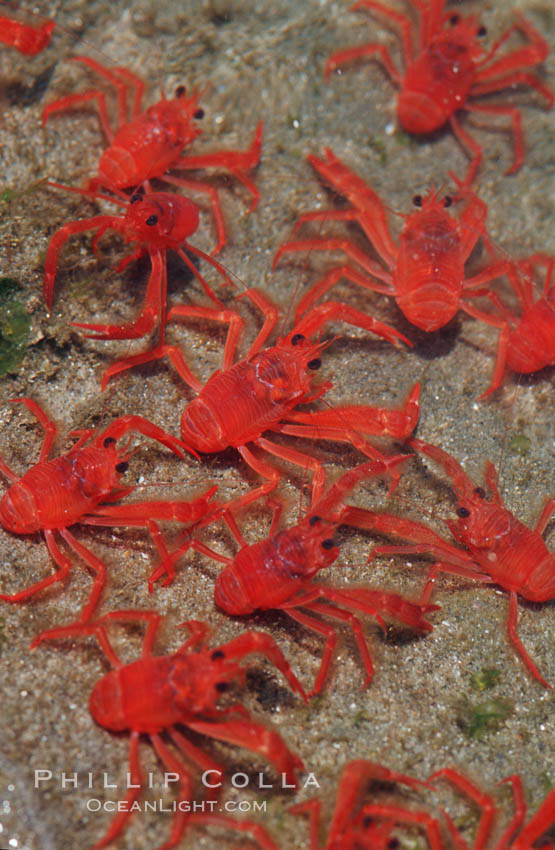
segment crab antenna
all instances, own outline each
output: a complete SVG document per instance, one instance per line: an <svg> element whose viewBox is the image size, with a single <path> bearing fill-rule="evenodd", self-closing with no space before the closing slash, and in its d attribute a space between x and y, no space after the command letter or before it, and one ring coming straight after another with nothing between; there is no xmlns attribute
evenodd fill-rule
<svg viewBox="0 0 555 850"><path fill-rule="evenodd" d="M82 195L108 201L112 203L123 207L127 206L127 203L121 199L98 192L90 189L77 187L72 187L61 184L54 181L47 180L43 185Z"/></svg>
<svg viewBox="0 0 555 850"><path fill-rule="evenodd" d="M519 373L517 377L515 390L514 391L513 396L506 418L498 463L497 468L495 482L498 489L501 476L502 466L507 445L507 440L510 423L514 419L513 414L518 396L522 378L522 374Z"/></svg>
<svg viewBox="0 0 555 850"><path fill-rule="evenodd" d="M285 336L285 328L289 322L293 311L293 307L297 299L303 280L309 270L309 264L310 256L314 250L312 247L306 254L305 258L300 271L292 294L289 300L289 304L281 322L279 324L277 329L279 336ZM319 225L317 233L317 237L320 239L324 225L325 219L324 216Z"/></svg>

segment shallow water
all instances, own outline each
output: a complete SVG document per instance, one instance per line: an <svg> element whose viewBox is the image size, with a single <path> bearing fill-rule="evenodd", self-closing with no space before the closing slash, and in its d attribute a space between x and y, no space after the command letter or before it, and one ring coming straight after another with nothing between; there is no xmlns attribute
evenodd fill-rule
<svg viewBox="0 0 555 850"><path fill-rule="evenodd" d="M132 316L141 304L148 265L118 276L112 269L122 254L117 238L104 238L98 262L87 238L74 238L63 254L51 316L45 313L41 295L42 264L51 233L68 220L96 215L96 203L33 186L45 176L78 187L93 175L103 144L96 114L82 111L56 117L42 130L39 117L46 102L89 86L86 70L62 60L71 53L90 55L103 63L127 66L148 81L147 103L183 84L201 87L206 114L196 150L246 149L259 119L264 118L263 157L255 178L262 197L255 214L246 215L248 196L234 181L218 180L230 240L220 259L247 286L261 286L289 315L291 299L329 263L328 256L294 256L271 274L272 257L302 211L334 205L304 158L329 146L396 211L409 211L412 197L446 181L449 169L462 176L468 161L449 132L419 145L394 130L395 89L375 64L361 65L323 82L325 60L335 49L380 36L398 57L396 39L364 13L349 14L345 2L142 2L116 3L75 1L31 6L61 23L51 47L31 61L0 47L2 177L0 207L0 276L13 278L32 321L26 357L16 371L0 379L1 456L20 475L38 458L42 434L31 416L8 400L29 395L45 406L60 425L59 450L69 430L98 423L101 417L138 412L176 434L184 395L181 383L165 362L130 371L102 396L98 378L107 364L128 351L128 343L85 341L68 323ZM365 626L377 672L370 688L362 690L363 672L354 642L345 628L328 689L308 709L290 695L269 664L257 662L243 704L262 722L272 723L317 779L329 808L341 766L352 758L367 758L423 779L443 766L455 765L488 789L511 773L521 773L531 808L536 809L554 779L553 695L531 679L507 640L508 599L504 592L443 575L438 584L434 632L418 639L394 628L385 638L374 621ZM128 739L95 726L86 706L92 686L108 668L92 638L27 650L37 632L74 619L90 592L90 577L77 566L66 584L23 606L1 606L0 655L3 699L0 726L1 847L49 850L92 846L106 831L111 814L86 811L88 799L116 800L126 779ZM345 283L335 292L416 340L414 350L395 348L354 328L333 326L339 337L324 351L322 376L334 384L326 399L333 403L399 404L416 380L423 384L418 436L451 452L479 484L484 460L502 461L501 490L508 507L529 526L535 524L545 498L553 493L553 372L547 370L519 381L510 373L490 401L476 402L490 380L497 334L463 314L432 337L414 333L387 298L367 295ZM539 99L525 92L513 96L521 104L527 151L524 167L513 177L502 176L512 154L509 134L472 128L487 154L477 189L488 205L488 230L500 249L519 255L553 250L553 114L545 113ZM196 555L184 561L173 585L148 594L151 546L143 536L124 530L92 532L79 527L79 538L108 564L109 584L101 610L155 607L169 616L156 647L160 654L175 650L184 637L176 625L190 619L210 621L217 645L244 631L245 624L214 611L212 597L217 565ZM175 498L186 467L186 492L202 492L212 480L228 498L255 482L231 451L202 465L193 460L179 464L153 445L133 458L126 480L164 483L140 498ZM425 578L424 561L383 558L366 565L373 538L352 531L343 535L341 561L321 581L363 583L416 596ZM441 518L453 516L454 500L437 465L412 463L402 481L395 507L404 514L431 521L445 534ZM267 812L257 815L280 848L307 848L307 824L286 812L291 802L313 796L313 790L260 792L228 791L223 799L267 802ZM0 533L1 589L13 593L48 573L52 566L40 537L18 538ZM304 682L310 682L318 669L322 642L283 616L258 615L246 625L272 634ZM555 681L553 645L554 604L519 606L519 636L547 679ZM221 363L224 331L192 322L169 330L171 340L183 345L196 372L205 380ZM170 813L137 813L115 847L138 849L157 846L169 835ZM469 707L490 698L510 704L510 716L479 737L468 734ZM243 750L210 743L207 748L230 775L243 771L253 779L267 764ZM361 460L359 454L321 442L313 451L330 465L332 476ZM288 504L284 522L295 522L302 476L284 465L281 491ZM197 828L182 845L211 849L238 844L229 834ZM546 2L518 4L547 37L553 38L553 13ZM201 301L200 288L170 270L171 303ZM114 640L125 661L138 656L140 632L114 627ZM268 515L262 508L245 516L246 538L252 543L268 532ZM453 794L439 798L473 838L477 812L457 807ZM503 3L482 15L490 33L502 33L511 20ZM193 244L210 251L215 236L206 204ZM385 488L367 484L352 499L371 507L385 504ZM158 784L162 772L151 747L141 745L142 770ZM235 551L231 536L217 527L204 533L206 541L230 555ZM480 694L471 678L486 667L500 671L494 687ZM242 305L248 341L258 328L256 313ZM52 770L53 780L34 789L34 770ZM61 772L79 773L79 788L62 787ZM470 268L478 268L486 254L476 251ZM144 799L159 799L158 787L145 790ZM120 790L103 788L103 772ZM505 812L510 812L509 795L500 792ZM402 221L392 215L391 228L397 234ZM84 787L92 771L93 790Z"/></svg>

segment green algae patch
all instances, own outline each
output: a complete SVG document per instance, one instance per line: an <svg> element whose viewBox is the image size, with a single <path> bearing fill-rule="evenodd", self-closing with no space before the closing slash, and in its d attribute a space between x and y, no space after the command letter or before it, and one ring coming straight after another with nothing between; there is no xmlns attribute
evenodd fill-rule
<svg viewBox="0 0 555 850"><path fill-rule="evenodd" d="M368 147L377 155L381 168L387 165L388 158L386 146L382 139L373 136L371 136L366 139Z"/></svg>
<svg viewBox="0 0 555 850"><path fill-rule="evenodd" d="M419 144L415 137L405 132L402 128L398 127L392 137L401 145L405 147L409 147L416 148Z"/></svg>
<svg viewBox="0 0 555 850"><path fill-rule="evenodd" d="M358 710L355 714L353 718L353 725L357 728L371 721L370 715L363 708L362 710Z"/></svg>
<svg viewBox="0 0 555 850"><path fill-rule="evenodd" d="M7 187L0 191L0 212L3 207L9 205L13 200L18 200L34 193L39 189L47 182L47 178L41 178L41 179L30 184L21 190L17 190Z"/></svg>
<svg viewBox="0 0 555 850"><path fill-rule="evenodd" d="M16 371L25 355L30 328L30 321L29 316L23 304L16 297L20 287L16 281L4 276L0 281L0 375Z"/></svg>
<svg viewBox="0 0 555 850"><path fill-rule="evenodd" d="M501 675L501 671L494 668L484 668L477 673L473 674L470 678L470 683L472 688L480 692L491 688L497 683Z"/></svg>
<svg viewBox="0 0 555 850"><path fill-rule="evenodd" d="M555 786L546 770L540 774L540 780L541 784L545 790L546 794L550 792Z"/></svg>
<svg viewBox="0 0 555 850"><path fill-rule="evenodd" d="M475 705L466 695L457 706L457 723L465 735L470 738L479 739L485 737L488 733L497 731L515 710L511 701L501 698L490 698Z"/></svg>
<svg viewBox="0 0 555 850"><path fill-rule="evenodd" d="M513 436L509 444L509 451L514 454L518 454L523 457L527 456L531 447L531 439L524 434L520 433Z"/></svg>

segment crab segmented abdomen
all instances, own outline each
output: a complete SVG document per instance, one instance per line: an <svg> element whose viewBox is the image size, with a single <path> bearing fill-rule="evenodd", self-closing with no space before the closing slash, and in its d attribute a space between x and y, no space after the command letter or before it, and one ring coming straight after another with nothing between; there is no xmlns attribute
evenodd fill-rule
<svg viewBox="0 0 555 850"><path fill-rule="evenodd" d="M43 529L60 529L70 526L103 500L111 491L117 482L113 455L101 449L84 448L72 456L71 454L38 463L7 490L0 504L0 522L6 530L18 533L31 533Z"/></svg>
<svg viewBox="0 0 555 850"><path fill-rule="evenodd" d="M97 683L91 694L89 705L90 711L95 721L103 727L115 731L133 730L154 735L180 721L182 713L173 702L167 684L173 657L166 656L141 659L109 672Z"/></svg>
<svg viewBox="0 0 555 850"><path fill-rule="evenodd" d="M215 601L220 608L233 615L242 615L251 613L258 609L265 610L278 607L293 596L305 579L303 575L306 559L306 554L300 540L288 530L280 534L243 549L238 553L233 562L220 573L215 587Z"/></svg>
<svg viewBox="0 0 555 850"><path fill-rule="evenodd" d="M273 347L247 360L240 361L229 369L213 374L196 399L185 408L181 420L182 440L197 451L211 453L242 445L261 436L262 432L278 424L289 410L302 400L310 386L310 377L296 355Z"/></svg>
<svg viewBox="0 0 555 850"><path fill-rule="evenodd" d="M180 156L184 148L194 140L200 132L192 125L188 128L181 117L172 114L173 101L162 101L125 125L117 132L109 148L104 151L99 163L98 178L103 185L119 188L136 187L146 180L162 176Z"/></svg>
<svg viewBox="0 0 555 850"><path fill-rule="evenodd" d="M514 371L524 373L530 373L549 365L555 364L555 301L544 298L535 303L522 317L516 328L512 332L510 336L507 351L507 365Z"/></svg>
<svg viewBox="0 0 555 850"><path fill-rule="evenodd" d="M533 567L529 569L519 592L523 597L529 600L538 602L549 601L555 598L555 554L549 553L542 540L542 545L536 544L533 551L535 557L533 563Z"/></svg>
<svg viewBox="0 0 555 850"><path fill-rule="evenodd" d="M425 218L423 213L409 218L400 236L397 266L394 272L394 286L398 305L408 320L425 331L434 331L446 324L456 313L460 304L464 271L457 223L446 214L438 214Z"/></svg>
<svg viewBox="0 0 555 850"><path fill-rule="evenodd" d="M555 556L550 555L545 542L539 533L525 525L507 510L502 508L495 509L493 504L480 528L480 540L474 532L466 542L473 556L485 572L491 576L493 580L506 590L513 591L531 601L547 601L555 596Z"/></svg>
<svg viewBox="0 0 555 850"><path fill-rule="evenodd" d="M465 103L475 78L475 68L469 56L467 46L447 39L439 39L432 44L407 68L398 102L398 115L401 126L409 133L420 134L431 133L440 128Z"/></svg>

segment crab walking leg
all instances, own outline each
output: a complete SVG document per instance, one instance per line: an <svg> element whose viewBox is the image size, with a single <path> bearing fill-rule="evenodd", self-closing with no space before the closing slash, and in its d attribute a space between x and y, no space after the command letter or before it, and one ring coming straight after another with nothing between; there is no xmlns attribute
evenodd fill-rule
<svg viewBox="0 0 555 850"><path fill-rule="evenodd" d="M48 549L59 569L51 575L14 594L0 594L0 600L10 603L18 603L26 601L36 594L56 583L65 581L72 567L71 561L62 553L55 540L53 532L49 529L45 529L44 532L45 541Z"/></svg>
<svg viewBox="0 0 555 850"><path fill-rule="evenodd" d="M442 840L438 822L426 812L413 811L394 805L374 805L368 804L363 807L362 812L362 817L375 817L382 818L399 823L413 824L422 827L426 833L430 846L431 850L444 850L444 845Z"/></svg>
<svg viewBox="0 0 555 850"><path fill-rule="evenodd" d="M329 301L317 306L307 313L296 325L295 329L297 333L301 333L307 336L313 335L327 323L334 320L342 321L357 327L362 328L382 337L397 346L400 340L412 348L413 343L402 334L390 326L375 319L345 303L334 301Z"/></svg>
<svg viewBox="0 0 555 850"><path fill-rule="evenodd" d="M542 835L548 831L555 821L555 790L551 790L535 814L530 821L524 828L511 845L511 850L525 850L534 844Z"/></svg>
<svg viewBox="0 0 555 850"><path fill-rule="evenodd" d="M366 509L349 506L342 517L342 523L362 529L372 530L415 541L415 545L411 544L401 544L397 546L378 546L374 548L371 558L379 554L430 554L434 557L443 559L464 571L456 574L470 575L475 572L480 576L479 567L465 551L451 544L424 524L403 518L392 514L373 512Z"/></svg>
<svg viewBox="0 0 555 850"><path fill-rule="evenodd" d="M159 849L175 847L180 841L191 818L190 813L179 804L187 803L192 799L193 783L188 769L168 748L159 734L150 734L150 739L157 754L165 767L166 771L177 775L179 779L178 804L172 823L171 833L169 837Z"/></svg>
<svg viewBox="0 0 555 850"><path fill-rule="evenodd" d="M403 406L398 409L362 405L356 406L339 406L329 411L303 412L292 411L287 418L291 422L300 424L293 426L287 424L279 427L280 432L317 438L337 440L350 442L366 454L374 452L377 459L382 456L361 438L361 434L393 436L400 439L410 436L416 427L419 416L419 407L420 385L416 383L411 390Z"/></svg>
<svg viewBox="0 0 555 850"><path fill-rule="evenodd" d="M172 364L186 384L199 393L203 386L190 370L181 351L177 346L167 345L159 345L153 349L121 360L106 369L102 378L102 390L104 390L110 378L124 370L168 356ZM244 323L242 317L234 311L200 307L189 305L181 305L170 310L167 319L168 323L176 318L192 317L205 318L224 323L229 325L224 352L223 366L228 369L232 363L237 345Z"/></svg>
<svg viewBox="0 0 555 850"><path fill-rule="evenodd" d="M549 498L547 501L538 520L535 530L540 535L544 533L551 518L555 510L555 498Z"/></svg>
<svg viewBox="0 0 555 850"><path fill-rule="evenodd" d="M251 145L247 151L238 151L222 152L192 156L186 156L175 161L173 167L179 169L194 170L206 168L216 168L229 171L238 180L242 183L252 196L252 200L249 212L254 211L260 199L260 193L253 181L249 178L246 172L253 170L257 165L260 159L262 146L263 122L259 121ZM178 178L172 178L172 182L177 182ZM190 185L197 185L192 180Z"/></svg>
<svg viewBox="0 0 555 850"><path fill-rule="evenodd" d="M29 398L14 398L9 401L15 404L24 404L29 410L38 420L43 427L45 432L44 440L39 457L39 462L47 460L49 456L58 433L58 426L52 421L41 407L33 400Z"/></svg>
<svg viewBox="0 0 555 850"><path fill-rule="evenodd" d="M547 681L541 674L522 643L517 633L518 611L518 599L516 591L510 591L509 601L508 634L517 651L532 674L544 687L551 689L551 685Z"/></svg>
<svg viewBox="0 0 555 850"><path fill-rule="evenodd" d="M53 235L48 246L45 262L45 267L43 281L43 298L48 309L52 309L55 279L61 250L70 237L74 235L96 229L101 233L105 232L108 228L114 224L114 216L100 215L89 219L67 223Z"/></svg>
<svg viewBox="0 0 555 850"><path fill-rule="evenodd" d="M157 323L160 322L160 343L163 344L165 335L167 282L167 267L166 260L160 251L155 251L150 254L152 266L144 302L140 312L135 321L129 324L117 324L113 325L78 322L72 322L72 326L89 331L85 338L102 340L119 339L138 339L150 333Z"/></svg>
<svg viewBox="0 0 555 850"><path fill-rule="evenodd" d="M492 797L488 794L482 791L475 785L458 772L450 768L445 768L436 772L430 776L430 780L441 778L447 779L457 788L476 803L481 808L481 814L477 832L474 839L474 846L475 850L483 850L486 841L491 832L492 827L495 814L495 808Z"/></svg>
<svg viewBox="0 0 555 850"><path fill-rule="evenodd" d="M250 833L254 838L262 850L280 850L271 838L265 828L253 821L249 820L244 820L238 821L221 814L196 812L189 816L192 823L199 824L203 824L223 827L241 833Z"/></svg>
<svg viewBox="0 0 555 850"><path fill-rule="evenodd" d="M297 788L296 771L303 770L304 766L301 760L288 749L278 733L260 724L238 720L215 723L193 720L186 725L194 731L228 743L236 744L266 757L279 773L284 775L288 787Z"/></svg>
<svg viewBox="0 0 555 850"><path fill-rule="evenodd" d="M140 733L137 731L131 731L130 735L129 754L129 770L130 786L124 800L118 806L118 812L113 819L108 830L101 840L95 844L93 850L99 850L112 842L121 832L124 828L133 811L131 807L139 795L142 787L142 777L139 759L139 749Z"/></svg>

